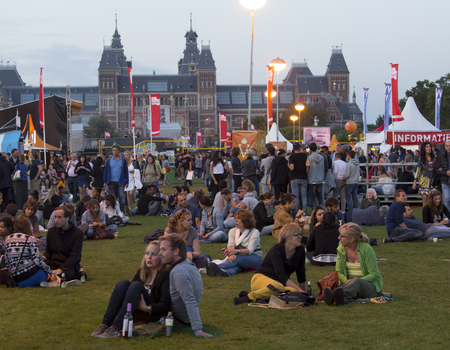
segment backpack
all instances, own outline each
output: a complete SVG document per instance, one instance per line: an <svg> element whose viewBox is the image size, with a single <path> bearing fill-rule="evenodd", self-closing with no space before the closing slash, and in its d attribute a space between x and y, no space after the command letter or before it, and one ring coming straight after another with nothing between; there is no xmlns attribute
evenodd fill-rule
<svg viewBox="0 0 450 350"><path fill-rule="evenodd" d="M149 243L153 241L160 239L158 238L164 235L164 229L160 229L158 228L145 236L144 241L144 242L148 244Z"/></svg>

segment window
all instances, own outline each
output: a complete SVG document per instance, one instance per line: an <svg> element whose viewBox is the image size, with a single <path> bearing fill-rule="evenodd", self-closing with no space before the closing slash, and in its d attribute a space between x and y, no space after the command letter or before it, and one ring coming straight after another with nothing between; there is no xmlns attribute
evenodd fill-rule
<svg viewBox="0 0 450 350"><path fill-rule="evenodd" d="M334 115L330 115L330 120L332 121L336 121L336 116Z"/></svg>
<svg viewBox="0 0 450 350"><path fill-rule="evenodd" d="M81 93L74 93L76 94L71 94L71 99L74 100L81 102L83 102L83 94Z"/></svg>
<svg viewBox="0 0 450 350"><path fill-rule="evenodd" d="M293 95L292 91L281 91L280 94L280 103L289 104L293 102Z"/></svg>
<svg viewBox="0 0 450 350"><path fill-rule="evenodd" d="M23 103L29 102L34 100L34 94L21 94L20 101L21 105Z"/></svg>
<svg viewBox="0 0 450 350"><path fill-rule="evenodd" d="M128 97L126 96L119 96L118 101L118 106L121 107L127 107L129 106Z"/></svg>
<svg viewBox="0 0 450 350"><path fill-rule="evenodd" d="M262 104L262 93L259 91L253 91L252 94L252 104Z"/></svg>
<svg viewBox="0 0 450 350"><path fill-rule="evenodd" d="M98 106L98 94L94 93L86 93L85 96L85 106Z"/></svg>
<svg viewBox="0 0 450 350"><path fill-rule="evenodd" d="M167 81L162 81L160 82L154 81L150 82L148 82L148 90L149 92L153 92L168 91L167 85Z"/></svg>
<svg viewBox="0 0 450 350"><path fill-rule="evenodd" d="M112 98L103 98L103 104L102 102L103 108L103 110L114 110L114 99Z"/></svg>
<svg viewBox="0 0 450 350"><path fill-rule="evenodd" d="M217 92L217 98L218 104L230 104L230 96L229 92Z"/></svg>
<svg viewBox="0 0 450 350"><path fill-rule="evenodd" d="M213 108L213 101L212 97L208 96L204 96L206 97L202 97L202 105L203 109L209 109Z"/></svg>
<svg viewBox="0 0 450 350"><path fill-rule="evenodd" d="M141 98L139 97L135 97L134 99L134 103L135 107L140 107L141 105Z"/></svg>
<svg viewBox="0 0 450 350"><path fill-rule="evenodd" d="M247 103L246 94L245 92L232 92L232 103L235 104L245 104Z"/></svg>

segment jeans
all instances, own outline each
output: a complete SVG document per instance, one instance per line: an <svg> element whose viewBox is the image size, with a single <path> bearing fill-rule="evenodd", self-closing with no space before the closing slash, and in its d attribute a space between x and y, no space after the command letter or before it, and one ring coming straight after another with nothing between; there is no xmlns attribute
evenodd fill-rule
<svg viewBox="0 0 450 350"><path fill-rule="evenodd" d="M379 194L384 195L384 191L382 187L383 186L373 186L370 188L372 188Z"/></svg>
<svg viewBox="0 0 450 350"><path fill-rule="evenodd" d="M118 182L112 182L112 181L108 184L108 188L110 192L110 193L114 194L117 199L119 199L119 202L121 211L123 211L125 206L126 200L125 193L124 188L125 190L125 185L123 185Z"/></svg>
<svg viewBox="0 0 450 350"><path fill-rule="evenodd" d="M41 270L38 271L38 272L29 278L21 282L18 282L17 285L19 287L35 287L39 286L41 282L45 281L48 279L48 275L45 271Z"/></svg>
<svg viewBox="0 0 450 350"><path fill-rule="evenodd" d="M436 225L428 228L428 230L426 232L426 237L429 238L450 238L450 227L448 227L444 225Z"/></svg>
<svg viewBox="0 0 450 350"><path fill-rule="evenodd" d="M208 258L210 262L212 259L210 255L204 254L203 254L193 260L194 265L195 264L198 269L203 268L206 266L206 261ZM189 247L187 247L187 251L189 252L193 252L193 248Z"/></svg>
<svg viewBox="0 0 450 350"><path fill-rule="evenodd" d="M323 184L309 184L309 191L311 203L311 205L313 209L318 206L320 205L324 206L324 200L322 191L323 187Z"/></svg>
<svg viewBox="0 0 450 350"><path fill-rule="evenodd" d="M152 216L156 214L157 213L164 213L164 209L163 209L160 201L151 201L149 204L148 208L149 210L147 214L145 215L150 216Z"/></svg>
<svg viewBox="0 0 450 350"><path fill-rule="evenodd" d="M370 298L377 297L378 293L375 286L372 282L366 280L359 277L355 277L348 280L345 284L341 286L344 292L344 303L347 304L355 299L362 298Z"/></svg>
<svg viewBox="0 0 450 350"><path fill-rule="evenodd" d="M342 212L345 212L346 207L345 194L345 183L344 181L340 179L336 179L336 187L333 192L333 197L337 199L339 195L340 199L340 208Z"/></svg>
<svg viewBox="0 0 450 350"><path fill-rule="evenodd" d="M346 184L345 187L345 197L347 205L349 209L350 210L354 208L358 208L359 203L358 194L358 184Z"/></svg>
<svg viewBox="0 0 450 350"><path fill-rule="evenodd" d="M75 204L78 200L77 196L78 190L78 177L69 177L68 180L68 185L70 193L73 195L73 201Z"/></svg>
<svg viewBox="0 0 450 350"><path fill-rule="evenodd" d="M234 275L243 271L250 267L256 269L257 269L262 262L262 258L254 253L250 255L235 255L237 261L233 262L228 259L219 264L220 268L226 272L230 275Z"/></svg>
<svg viewBox="0 0 450 350"><path fill-rule="evenodd" d="M195 168L196 176L197 178L201 178L202 176L202 168Z"/></svg>
<svg viewBox="0 0 450 350"><path fill-rule="evenodd" d="M270 226L266 226L261 230L260 235L261 236L267 235L271 235L272 234L272 230L274 226L275 225L268 225Z"/></svg>
<svg viewBox="0 0 450 350"><path fill-rule="evenodd" d="M227 237L224 231L217 231L213 233L207 238L203 238L199 236L199 239L201 243L220 243L224 241L227 241Z"/></svg>
<svg viewBox="0 0 450 350"><path fill-rule="evenodd" d="M263 193L272 192L273 194L273 190L272 191L270 187L269 189L269 185L265 184L261 184L263 185ZM273 187L271 188L273 189Z"/></svg>
<svg viewBox="0 0 450 350"><path fill-rule="evenodd" d="M426 239L426 235L420 231L418 230L407 228L401 227L397 227L391 231L389 235L389 239L390 238L392 242L398 242L411 241L422 240Z"/></svg>
<svg viewBox="0 0 450 350"><path fill-rule="evenodd" d="M232 176L234 183L234 191L232 192L237 192L237 188L241 187L242 185L242 175L234 175Z"/></svg>
<svg viewBox="0 0 450 350"><path fill-rule="evenodd" d="M295 207L297 210L300 209L307 213L307 188L308 184L306 179L295 179L291 180L291 191L297 198L296 207Z"/></svg>
<svg viewBox="0 0 450 350"><path fill-rule="evenodd" d="M442 200L445 207L450 210L450 185L442 183L441 182L442 192Z"/></svg>
<svg viewBox="0 0 450 350"><path fill-rule="evenodd" d="M247 180L248 180L252 181L255 187L255 190L257 194L258 197L259 195L259 180L257 176L251 176L249 177L247 176L242 179Z"/></svg>
<svg viewBox="0 0 450 350"><path fill-rule="evenodd" d="M235 227L235 222L234 217L231 217L231 218L224 220L224 226L226 229L230 229Z"/></svg>

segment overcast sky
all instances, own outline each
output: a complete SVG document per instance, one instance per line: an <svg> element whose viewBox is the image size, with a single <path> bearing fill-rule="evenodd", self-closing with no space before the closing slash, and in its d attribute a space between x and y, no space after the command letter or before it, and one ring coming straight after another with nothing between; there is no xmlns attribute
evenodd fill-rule
<svg viewBox="0 0 450 350"><path fill-rule="evenodd" d="M189 18L191 9L193 14L193 27L204 44L210 43L217 70L217 84L248 84L249 76L251 25L250 11L240 5L239 0L176 0L154 1L80 0L73 2L41 0L37 1L2 1L0 16L0 62L16 62L18 70L26 84L36 86L39 82L39 67L44 67L44 84L50 86L93 86L98 84L97 71L103 48L103 41L110 44L115 25L115 13L118 13L118 28L127 58L133 60L133 75L152 74L153 69L158 74L177 74L177 61L182 55L185 43L184 35L189 28ZM350 85L355 87L358 105L363 108L362 88L369 88L368 123L374 122L378 115L384 113L384 83L390 81L390 63L399 63L399 98L404 97L405 91L414 86L417 81L427 79L433 81L449 72L449 47L444 39L447 35L444 30L450 11L450 2L444 0L412 1L388 0L364 1L359 0L333 1L268 0L264 7L255 11L254 46L254 84L265 84L265 67L273 58L280 57L288 63L288 67L280 73L280 83L288 71L290 63L306 61L314 75L324 75L334 45L342 45L344 56L350 72Z"/></svg>

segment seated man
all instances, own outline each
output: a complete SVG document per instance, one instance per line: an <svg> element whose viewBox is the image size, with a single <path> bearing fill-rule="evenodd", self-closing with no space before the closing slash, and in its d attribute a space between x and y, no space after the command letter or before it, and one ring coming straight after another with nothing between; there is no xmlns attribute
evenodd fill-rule
<svg viewBox="0 0 450 350"><path fill-rule="evenodd" d="M79 226L77 223L76 215L74 211L75 211L75 207L73 205L67 204L64 206L69 210L70 214L70 220L69 220L71 224L77 227ZM55 221L55 214L56 208L55 211L53 211L51 215L47 225L47 229L49 229L56 226Z"/></svg>
<svg viewBox="0 0 450 350"><path fill-rule="evenodd" d="M252 193L248 193L245 187L242 186L237 189L237 200L232 200L231 204L233 208L231 209L230 213L226 218L224 222L225 228L230 229L235 227L234 215L238 210L243 209L249 209L252 213L254 209L259 202Z"/></svg>
<svg viewBox="0 0 450 350"><path fill-rule="evenodd" d="M201 215L199 210L197 206L196 205L188 204L187 201L186 196L182 194L178 194L177 201L179 205L179 207L173 211L172 216L174 216L179 210L186 209L191 213L192 217L192 227L194 227L198 232L200 229L201 219Z"/></svg>
<svg viewBox="0 0 450 350"><path fill-rule="evenodd" d="M8 218L14 221L16 214L17 216L18 206L13 203L11 203L6 206L5 212L1 213L0 216L0 220L4 218Z"/></svg>
<svg viewBox="0 0 450 350"><path fill-rule="evenodd" d="M391 205L388 211L386 218L386 229L388 237L383 239L383 243L399 242L408 241L414 241L426 239L426 235L422 232L418 230L407 227L404 221L403 210L403 203L406 203L407 199L406 194L404 190L396 190L394 195L395 201Z"/></svg>
<svg viewBox="0 0 450 350"><path fill-rule="evenodd" d="M207 337L213 336L202 331L202 324L199 311L199 305L203 291L202 279L198 270L194 263L186 259L187 255L187 246L185 240L176 234L166 234L160 238L160 254L162 263L171 265L169 278L170 286L171 308L174 318L174 327L183 327L190 326L196 336Z"/></svg>
<svg viewBox="0 0 450 350"><path fill-rule="evenodd" d="M169 196L169 198L167 206L165 210L171 214L172 214L175 209L179 207L179 205L177 201L177 197L181 192L181 188L178 186L174 186L172 195Z"/></svg>
<svg viewBox="0 0 450 350"><path fill-rule="evenodd" d="M413 166L407 166L405 170L399 174L397 182L401 183L404 182L408 182L413 183L414 181ZM406 194L411 194L418 193L418 189L412 189L412 183L411 185L407 184L397 184L396 187L397 191L398 189L402 189L404 190Z"/></svg>
<svg viewBox="0 0 450 350"><path fill-rule="evenodd" d="M83 232L70 222L71 212L66 206L55 208L54 214L56 226L49 229L47 235L47 243L46 250L44 254L46 258L46 264L53 269L53 273L59 276L64 272L69 286L81 285L80 276L80 266L83 241ZM60 281L54 281L52 282L42 282L40 286L47 287L60 287Z"/></svg>
<svg viewBox="0 0 450 350"><path fill-rule="evenodd" d="M191 199L192 195L190 192L190 190L189 186L181 186L181 193L185 195L187 199L187 200Z"/></svg>
<svg viewBox="0 0 450 350"><path fill-rule="evenodd" d="M348 212L347 217L347 222L352 222L359 225L375 226L384 225L386 224L386 216L389 209L388 205L383 205L379 209L375 206L371 206L366 209L353 208L352 210Z"/></svg>
<svg viewBox="0 0 450 350"><path fill-rule="evenodd" d="M325 201L325 205L328 211L331 211L334 215L337 221L341 225L345 223L344 214L340 211L339 206L339 202L337 198L331 197Z"/></svg>
<svg viewBox="0 0 450 350"><path fill-rule="evenodd" d="M131 210L130 213L132 215L141 215L154 216L152 215L168 216L162 207L162 203L166 203L165 199L156 195L157 193L157 188L154 184L149 186L145 186L140 189L140 194L141 194L139 198L137 207Z"/></svg>
<svg viewBox="0 0 450 350"><path fill-rule="evenodd" d="M450 227L445 226L445 221L437 224L428 224L424 223L416 218L413 214L413 212L408 203L403 203L403 210L404 222L408 228L415 229L421 231L426 237L426 239L441 238L450 238Z"/></svg>
<svg viewBox="0 0 450 350"><path fill-rule="evenodd" d="M227 188L221 190L220 195L221 195L223 199L225 204L223 209L222 210L222 217L227 218L230 213L232 208L233 208L232 201L238 198L236 193L232 192Z"/></svg>

